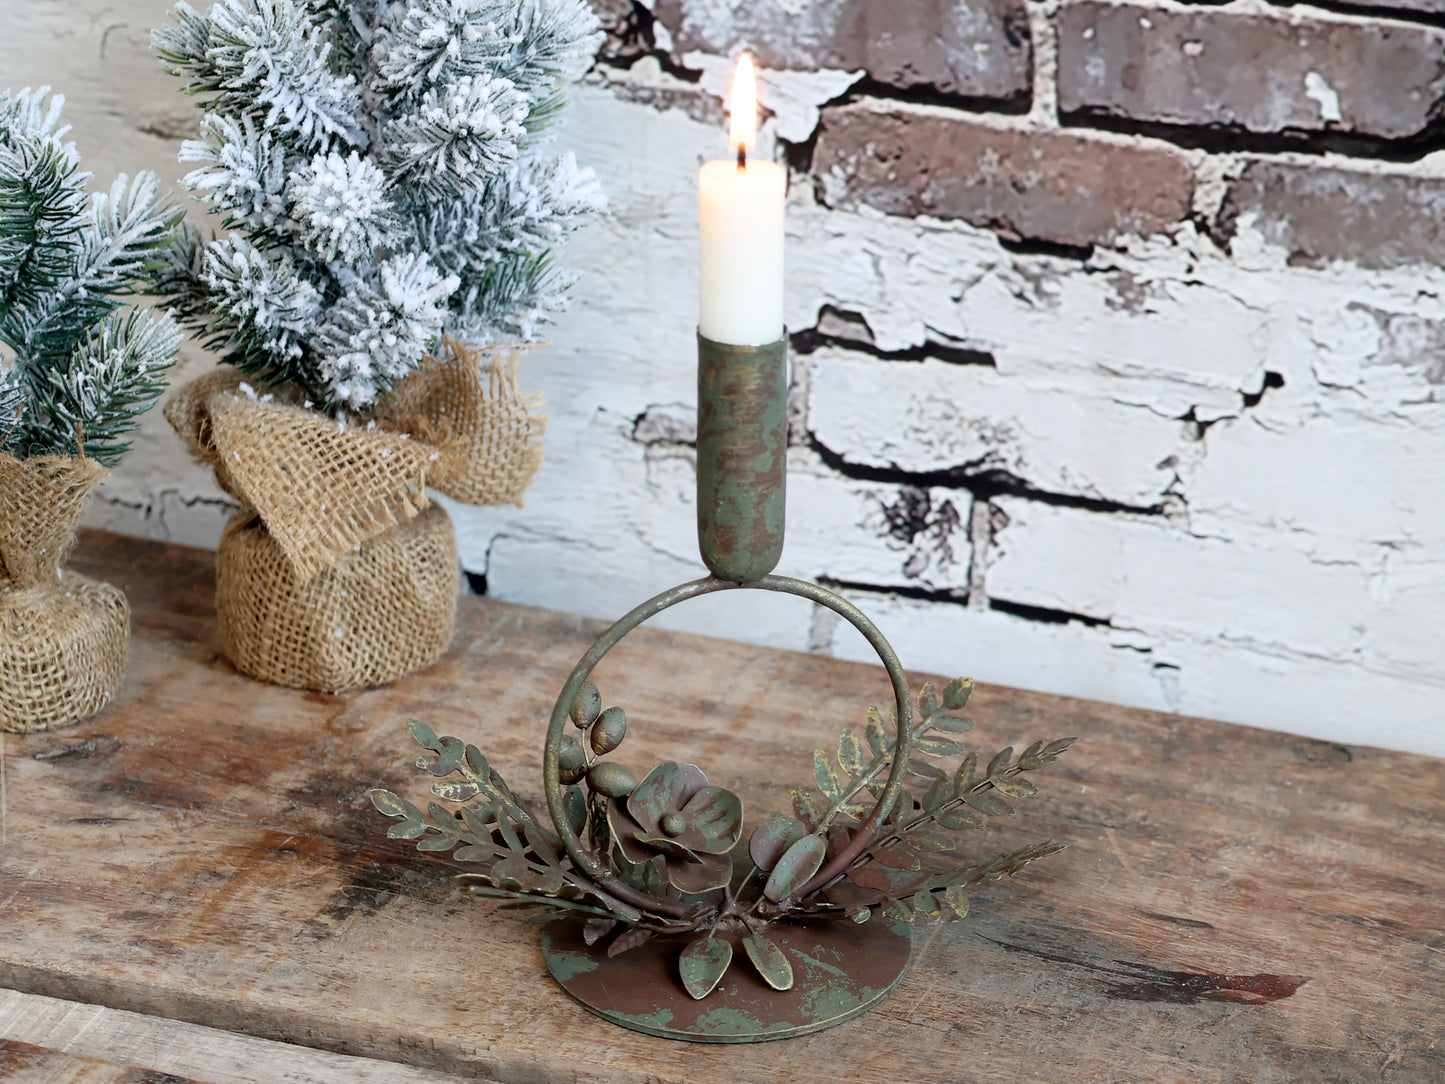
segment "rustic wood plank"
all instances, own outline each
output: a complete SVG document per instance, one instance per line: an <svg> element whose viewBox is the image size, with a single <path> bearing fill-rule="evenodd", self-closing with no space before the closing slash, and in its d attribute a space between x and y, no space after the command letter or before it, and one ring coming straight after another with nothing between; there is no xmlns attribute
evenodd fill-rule
<svg viewBox="0 0 1445 1084"><path fill-rule="evenodd" d="M1445 761L1005 689L981 689L973 707L982 748L1077 733L1084 740L1040 782L1044 792L1012 822L979 839L979 852L1049 835L1073 841L1073 849L977 896L969 919L921 931L913 967L895 994L869 1016L817 1036L746 1048L688 1047L621 1031L583 1013L545 979L532 926L460 894L449 866L388 841L364 794L376 784L424 797L404 724L411 715L480 744L522 792L536 795L540 738L553 695L600 623L478 599L466 599L454 647L428 674L344 698L277 690L240 679L214 652L209 553L88 534L74 565L125 586L136 613L136 637L125 687L106 713L65 733L8 738L6 845L0 864L0 984L346 1053L510 1081L1248 1081L1440 1081L1445 1075L1440 1019L1445 999ZM878 669L646 628L618 648L597 673L605 698L629 709L631 766L641 770L663 756L696 761L744 795L752 819L786 803L786 787L807 777L811 750L888 693Z"/></svg>
<svg viewBox="0 0 1445 1084"><path fill-rule="evenodd" d="M0 989L0 1078L19 1084L247 1084L283 1082L287 1084L463 1084L463 1078L370 1059L350 1057L157 1017Z"/></svg>

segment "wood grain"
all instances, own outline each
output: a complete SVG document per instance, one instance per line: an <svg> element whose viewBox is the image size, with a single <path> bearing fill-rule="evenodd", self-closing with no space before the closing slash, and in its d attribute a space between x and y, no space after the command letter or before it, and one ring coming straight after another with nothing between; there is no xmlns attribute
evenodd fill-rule
<svg viewBox="0 0 1445 1084"><path fill-rule="evenodd" d="M969 919L920 929L914 964L895 994L867 1017L817 1036L744 1048L690 1047L621 1031L578 1010L543 974L534 926L462 894L450 880L455 867L387 840L365 792L378 784L424 799L427 776L410 769L409 716L481 744L522 793L538 794L540 740L556 689L601 623L479 599L465 599L454 646L432 671L387 688L339 697L272 689L240 678L215 655L209 553L89 534L73 564L125 587L136 615L128 681L108 711L69 732L6 739L7 841L0 863L0 983L18 990L100 1004L351 1054L509 1081L969 1081L1431 1082L1445 1079L1445 862L1445 761L1012 690L984 689L975 695L976 744L986 752L1036 737L1081 736L1015 820L978 835L978 853L1049 835L1071 841L1072 849L976 896ZM632 721L628 765L641 772L662 756L696 761L744 795L751 821L786 803L786 788L808 777L811 751L888 694L880 669L645 628L616 648L596 674L606 702L624 704Z"/></svg>
<svg viewBox="0 0 1445 1084"><path fill-rule="evenodd" d="M0 1079L16 1084L279 1084L463 1084L463 1077L433 1073L387 1061L350 1057L137 1013L11 991L0 991Z"/></svg>

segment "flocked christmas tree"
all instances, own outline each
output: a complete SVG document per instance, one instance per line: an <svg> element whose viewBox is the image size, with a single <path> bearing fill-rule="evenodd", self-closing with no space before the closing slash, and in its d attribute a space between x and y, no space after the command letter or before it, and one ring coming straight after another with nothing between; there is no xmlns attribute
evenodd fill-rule
<svg viewBox="0 0 1445 1084"><path fill-rule="evenodd" d="M153 39L164 63L206 101L200 140L186 142L181 158L200 163L186 183L213 206L229 233L206 243L193 231L175 252L167 291L183 320L204 330L225 360L264 384L299 384L309 404L332 413L364 413L416 367L444 332L475 346L531 339L544 319L562 308L571 278L554 267L553 248L569 229L605 202L594 176L547 142L563 104L562 87L586 68L596 44L597 22L585 0L220 0L203 15L181 2Z"/></svg>
<svg viewBox="0 0 1445 1084"><path fill-rule="evenodd" d="M88 196L76 149L59 121L64 99L45 88L0 93L0 345L0 450L21 459L47 454L84 455L110 467L128 447L123 437L137 427L136 416L152 405L164 388L164 372L174 361L181 334L170 316L127 306L130 296L151 286L181 213L160 199L158 178L142 171L132 183L122 174L107 192Z"/></svg>

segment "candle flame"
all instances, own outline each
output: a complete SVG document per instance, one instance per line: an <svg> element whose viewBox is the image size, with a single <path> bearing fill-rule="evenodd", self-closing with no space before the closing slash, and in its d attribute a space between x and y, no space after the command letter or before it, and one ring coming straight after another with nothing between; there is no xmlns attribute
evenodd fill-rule
<svg viewBox="0 0 1445 1084"><path fill-rule="evenodd" d="M756 79L753 62L749 53L745 52L739 58L732 87L731 99L730 146L743 153L755 144L758 112Z"/></svg>

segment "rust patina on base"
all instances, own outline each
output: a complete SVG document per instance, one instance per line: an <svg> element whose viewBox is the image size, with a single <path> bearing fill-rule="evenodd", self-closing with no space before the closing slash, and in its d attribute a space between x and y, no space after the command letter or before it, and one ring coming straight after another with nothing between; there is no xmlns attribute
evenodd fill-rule
<svg viewBox="0 0 1445 1084"><path fill-rule="evenodd" d="M548 923L542 934L542 953L550 973L568 995L597 1016L632 1030L667 1038L710 1043L745 1043L787 1038L824 1030L860 1015L884 999L899 981L909 961L911 924L878 920L860 925L828 919L781 923L769 929L770 936L788 957L796 980L792 990L774 991L749 967L732 967L714 992L703 1000L693 1000L678 978L676 959L685 939L658 937L614 957L606 956L606 941L588 947L582 937L584 919L568 917Z"/></svg>

